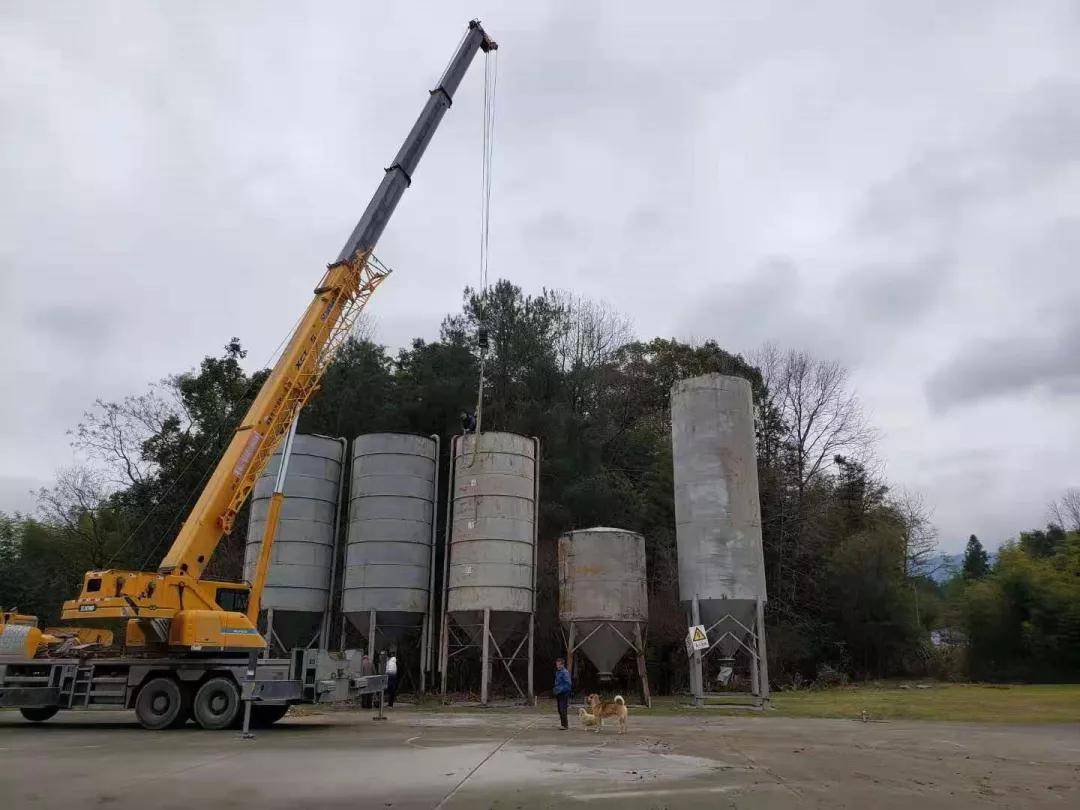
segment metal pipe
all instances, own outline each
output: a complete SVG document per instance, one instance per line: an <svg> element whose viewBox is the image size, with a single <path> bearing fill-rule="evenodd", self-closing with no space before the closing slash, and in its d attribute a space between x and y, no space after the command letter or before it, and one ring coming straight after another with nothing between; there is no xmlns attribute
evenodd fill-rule
<svg viewBox="0 0 1080 810"><path fill-rule="evenodd" d="M342 466L340 475L334 521L333 536L334 543L332 553L331 566L326 604L321 625L319 641L319 649L323 651L329 650L329 631L333 608L333 599L334 593L340 542L340 518L343 506L342 501L344 490L346 464L348 460L348 441L346 437L338 437L342 450Z"/></svg>
<svg viewBox="0 0 1080 810"><path fill-rule="evenodd" d="M441 693L445 695L447 688L448 649L448 617L447 613L448 595L448 568L449 562L451 529L454 499L453 488L456 464L456 448L460 437L455 436L451 438L450 457L450 465L448 473L448 492L445 522L444 543L444 561L442 587L442 603L441 622L442 626L441 655Z"/></svg>
<svg viewBox="0 0 1080 810"><path fill-rule="evenodd" d="M540 495L540 474L541 452L540 439L534 436L532 439L534 443L534 461L533 542L532 593L532 609L529 619L528 684L528 697L533 698L535 694L534 689L534 632L536 605L536 586L538 551L538 538Z"/></svg>
<svg viewBox="0 0 1080 810"><path fill-rule="evenodd" d="M431 668L431 663L433 638L432 625L434 618L434 601L437 531L440 456L441 448L441 440L439 434L431 434L430 438L435 442L435 467L433 479L431 535L431 546L429 554L429 581L428 610L425 619L422 664L422 692L426 674Z"/></svg>

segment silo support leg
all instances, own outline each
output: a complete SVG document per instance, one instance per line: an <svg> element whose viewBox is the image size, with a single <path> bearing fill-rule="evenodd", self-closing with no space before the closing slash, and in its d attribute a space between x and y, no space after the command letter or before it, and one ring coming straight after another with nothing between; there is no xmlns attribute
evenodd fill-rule
<svg viewBox="0 0 1080 810"><path fill-rule="evenodd" d="M535 694L534 689L534 629L535 623L534 616L530 614L528 634L527 687L529 700L533 699Z"/></svg>
<svg viewBox="0 0 1080 810"><path fill-rule="evenodd" d="M651 708L651 693L649 688L645 657L645 647L642 635L640 624L634 624L634 633L635 649L637 660L637 668L641 686L642 702L646 707Z"/></svg>
<svg viewBox="0 0 1080 810"><path fill-rule="evenodd" d="M490 608L485 608L483 618L482 647L481 701L481 705L487 705L488 701L488 694L490 675L490 655L489 651L490 633Z"/></svg>
<svg viewBox="0 0 1080 810"><path fill-rule="evenodd" d="M574 646L576 631L576 623L572 622L570 624L565 664L567 669L571 674L571 678L576 678L576 673L574 669Z"/></svg>
<svg viewBox="0 0 1080 810"><path fill-rule="evenodd" d="M263 652L263 658L267 658L271 657L271 650L273 643L273 632L274 608L267 608L267 625L266 640L267 644Z"/></svg>
<svg viewBox="0 0 1080 810"><path fill-rule="evenodd" d="M368 642L368 653L373 662L377 660L376 639L377 623L376 610L370 610L369 615Z"/></svg>
<svg viewBox="0 0 1080 810"><path fill-rule="evenodd" d="M758 658L759 690L763 708L768 708L770 700L770 689L768 671L764 614L764 601L759 598L756 602L756 629Z"/></svg>
<svg viewBox="0 0 1080 810"><path fill-rule="evenodd" d="M441 676L440 691L441 695L445 697L447 692L448 680L448 634L449 630L448 625L448 618L445 613L442 615L440 638L440 678Z"/></svg>
<svg viewBox="0 0 1080 810"><path fill-rule="evenodd" d="M690 686L694 704L698 706L704 705L704 690L701 651L695 650L690 660ZM691 624L695 626L700 624L700 612L698 599L696 594L692 601L692 609Z"/></svg>

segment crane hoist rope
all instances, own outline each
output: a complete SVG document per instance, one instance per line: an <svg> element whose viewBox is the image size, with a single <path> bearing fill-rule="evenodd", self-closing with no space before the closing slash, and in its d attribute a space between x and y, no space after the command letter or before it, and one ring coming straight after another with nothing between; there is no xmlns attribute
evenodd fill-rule
<svg viewBox="0 0 1080 810"><path fill-rule="evenodd" d="M490 247L490 222L495 111L495 99L498 69L498 49L485 53L485 66L482 123L481 218L479 259L480 285L478 327L479 375L475 416L474 434L478 436L482 430L486 359L489 347L489 337L486 320ZM472 466L476 456L476 440L474 440L474 450L466 466Z"/></svg>

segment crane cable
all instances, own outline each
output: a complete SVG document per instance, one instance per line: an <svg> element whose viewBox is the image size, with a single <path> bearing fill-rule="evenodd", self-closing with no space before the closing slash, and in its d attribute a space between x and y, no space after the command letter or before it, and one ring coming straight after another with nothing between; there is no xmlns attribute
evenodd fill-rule
<svg viewBox="0 0 1080 810"><path fill-rule="evenodd" d="M479 379L475 415L474 435L478 437L481 432L482 424L486 361L488 346L486 318L490 245L490 207L491 199L494 132L495 93L497 84L498 60L498 50L486 52L482 123L483 129L482 148L481 203L481 222L479 260L480 281L479 285L478 344L480 359ZM472 458L467 465L471 467L475 459L479 439L475 439Z"/></svg>

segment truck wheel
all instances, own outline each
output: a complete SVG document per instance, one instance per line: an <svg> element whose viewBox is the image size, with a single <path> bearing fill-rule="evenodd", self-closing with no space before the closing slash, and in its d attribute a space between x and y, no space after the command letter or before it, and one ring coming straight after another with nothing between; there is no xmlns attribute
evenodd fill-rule
<svg viewBox="0 0 1080 810"><path fill-rule="evenodd" d="M251 712L251 725L260 728L265 728L270 726L285 716L289 709L289 705L253 705Z"/></svg>
<svg viewBox="0 0 1080 810"><path fill-rule="evenodd" d="M230 727L239 715L241 704L239 691L232 679L220 676L211 678L204 683L195 694L193 709L194 718L201 727L208 730L222 730Z"/></svg>
<svg viewBox="0 0 1080 810"><path fill-rule="evenodd" d="M135 705L136 716L143 727L152 730L159 730L176 726L186 721L188 709L184 691L174 679L166 677L156 677L147 682L140 688Z"/></svg>
<svg viewBox="0 0 1080 810"><path fill-rule="evenodd" d="M42 722L49 719L59 712L59 707L53 706L48 707L31 707L21 708L20 711L25 719L34 722Z"/></svg>

